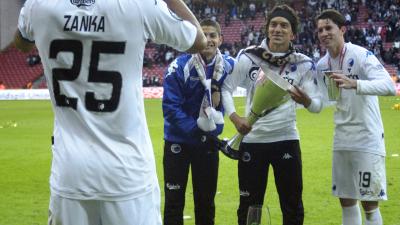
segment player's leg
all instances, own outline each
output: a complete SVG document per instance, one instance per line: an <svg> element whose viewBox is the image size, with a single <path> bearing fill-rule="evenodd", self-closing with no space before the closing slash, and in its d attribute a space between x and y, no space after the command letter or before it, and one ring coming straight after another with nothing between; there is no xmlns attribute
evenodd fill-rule
<svg viewBox="0 0 400 225"><path fill-rule="evenodd" d="M354 199L351 199L339 198L342 210L342 225L361 225L362 223L362 219L360 209L358 203L358 201Z"/></svg>
<svg viewBox="0 0 400 225"><path fill-rule="evenodd" d="M201 146L197 147L193 146L193 149L191 163L192 176L193 190L194 204L195 216L195 224L204 225L214 225L215 217L215 203L214 201L216 193L218 175L219 155L219 151L208 151L207 149L203 149Z"/></svg>
<svg viewBox="0 0 400 225"><path fill-rule="evenodd" d="M166 141L164 148L163 164L164 178L165 206L164 204L164 225L183 225L183 213L185 202L185 192L188 178L190 149L185 146L185 145L173 143Z"/></svg>
<svg viewBox="0 0 400 225"><path fill-rule="evenodd" d="M362 205L365 213L365 225L382 225L383 223L382 217L378 206L378 201L362 201Z"/></svg>
<svg viewBox="0 0 400 225"><path fill-rule="evenodd" d="M273 143L273 149L271 151L273 155L271 155L271 162L274 172L275 182L279 196L283 219L283 225L302 225L304 220L304 209L302 199L302 166L300 146L298 140L292 140L288 141L284 141Z"/></svg>
<svg viewBox="0 0 400 225"><path fill-rule="evenodd" d="M357 188L355 185L355 181L357 178L357 173L356 173L352 163L351 156L349 151L333 151L332 176L332 194L339 198L342 210L342 225L362 225L362 219L360 209L357 203Z"/></svg>
<svg viewBox="0 0 400 225"><path fill-rule="evenodd" d="M246 225L247 214L249 206L254 205L263 205L265 192L266 190L268 174L269 163L266 158L266 152L269 150L265 148L267 148L268 144L250 143L242 143L240 149L242 156L238 163L238 175L239 181L240 201L238 211L237 209L238 223L240 225Z"/></svg>
<svg viewBox="0 0 400 225"><path fill-rule="evenodd" d="M162 225L162 222L160 208L160 192L159 187L156 181L154 187L152 191L144 195L134 199L122 201L103 201L101 204L101 223L99 224L106 225Z"/></svg>
<svg viewBox="0 0 400 225"><path fill-rule="evenodd" d="M383 225L382 218L378 205L378 201L385 200L387 199L386 190L386 177L385 160L384 156L368 153L361 153L354 153L358 154L357 158L359 158L357 165L359 169L360 173L360 190L367 194L362 195L360 199L365 213L365 225Z"/></svg>
<svg viewBox="0 0 400 225"><path fill-rule="evenodd" d="M49 211L48 225L100 225L100 209L98 201L90 200L77 200L64 198L55 194L51 194L50 198Z"/></svg>

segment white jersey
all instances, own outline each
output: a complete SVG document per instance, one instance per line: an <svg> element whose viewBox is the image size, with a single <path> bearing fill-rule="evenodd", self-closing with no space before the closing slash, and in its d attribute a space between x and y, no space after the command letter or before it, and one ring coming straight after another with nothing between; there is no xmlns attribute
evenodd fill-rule
<svg viewBox="0 0 400 225"><path fill-rule="evenodd" d="M154 155L145 116L142 89L142 66L145 45L148 39L167 44L179 50L187 50L193 45L197 31L195 26L178 18L169 11L165 2L158 0L141 1L137 0L28 0L22 9L19 19L19 29L23 37L35 42L42 60L55 115L53 155L50 183L52 192L67 198L80 199L117 200L132 199L150 192L157 183Z"/></svg>
<svg viewBox="0 0 400 225"><path fill-rule="evenodd" d="M242 142L249 143L267 143L286 140L299 140L299 135L296 126L296 104L291 98L289 101L281 105L265 116L262 117L253 124L252 129L244 138ZM300 53L292 53L296 55L296 61L287 63L283 68L269 65L269 69L273 70L279 74L291 84L299 86L308 94L312 101L311 105L307 109L312 112L319 112L322 108L322 104L320 90L317 83L315 71L315 66L312 60L306 56ZM232 98L232 93L239 85L247 90L246 107L246 116L250 111L256 81L260 71L259 66L253 63L247 55L243 54L239 54L237 58L237 63L231 75L228 76L224 82L222 89L222 99L227 115L230 115L236 111L234 105ZM260 47L268 48L264 41Z"/></svg>
<svg viewBox="0 0 400 225"><path fill-rule="evenodd" d="M385 156L384 133L377 95L395 95L395 87L388 73L373 53L362 47L350 43L346 43L342 52L336 59L332 59L328 53L318 62L317 69L319 76L323 78L323 71L328 70L342 70L347 77L357 80L357 90L353 89L341 89L341 93L336 105L336 111L334 116L335 126L334 143L333 150L339 150L362 151L381 155Z"/></svg>

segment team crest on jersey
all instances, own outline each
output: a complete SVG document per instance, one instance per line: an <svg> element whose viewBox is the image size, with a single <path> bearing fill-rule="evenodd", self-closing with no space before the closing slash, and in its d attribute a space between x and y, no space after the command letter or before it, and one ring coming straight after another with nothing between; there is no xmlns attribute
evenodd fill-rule
<svg viewBox="0 0 400 225"><path fill-rule="evenodd" d="M249 78L253 81L255 81L258 75L258 73L259 67L252 67L249 71L249 75L248 73Z"/></svg>
<svg viewBox="0 0 400 225"><path fill-rule="evenodd" d="M95 0L70 0L71 4L76 5L78 7L85 6L89 6L95 4Z"/></svg>
<svg viewBox="0 0 400 225"><path fill-rule="evenodd" d="M355 59L351 58L348 60L348 72L350 73L352 68L354 64L354 60Z"/></svg>
<svg viewBox="0 0 400 225"><path fill-rule="evenodd" d="M297 69L297 65L295 64L291 64L290 66L290 70L291 72L295 72Z"/></svg>

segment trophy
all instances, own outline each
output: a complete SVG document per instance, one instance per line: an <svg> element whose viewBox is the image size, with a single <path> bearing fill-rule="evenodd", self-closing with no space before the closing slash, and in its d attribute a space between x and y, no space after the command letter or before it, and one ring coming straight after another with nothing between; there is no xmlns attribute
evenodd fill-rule
<svg viewBox="0 0 400 225"><path fill-rule="evenodd" d="M246 54L254 63L260 66L261 70L257 79L250 112L247 118L248 123L252 125L261 117L266 115L276 108L290 99L290 96L288 91L293 89L294 87L288 82L275 72L269 69L267 63L259 57L252 54ZM221 146L220 149L227 157L234 159L239 159L240 155L238 150L243 139L244 135L237 133L231 139L222 141L219 146Z"/></svg>
<svg viewBox="0 0 400 225"><path fill-rule="evenodd" d="M340 95L340 89L337 84L330 76L334 73L342 73L341 69L336 71L324 71L325 77L325 83L327 88L329 101L336 101L339 99Z"/></svg>
<svg viewBox="0 0 400 225"><path fill-rule="evenodd" d="M291 98L288 92L293 86L273 71L268 71L268 74L266 74L261 70L256 84L256 85L250 112L247 118L249 125L253 125L260 117L264 116L282 104L286 102ZM227 141L228 146L233 150L238 150L244 136L238 132L234 137Z"/></svg>

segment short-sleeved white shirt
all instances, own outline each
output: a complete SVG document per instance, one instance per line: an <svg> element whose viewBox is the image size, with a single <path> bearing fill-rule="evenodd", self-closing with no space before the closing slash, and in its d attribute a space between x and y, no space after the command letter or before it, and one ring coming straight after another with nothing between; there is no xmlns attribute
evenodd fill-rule
<svg viewBox="0 0 400 225"><path fill-rule="evenodd" d="M67 198L82 199L117 200L131 199L149 193L157 183L153 150L145 117L142 90L142 66L145 45L149 39L161 44L167 44L179 50L187 50L193 45L196 35L196 28L191 24L176 17L167 7L164 1L156 0L140 1L136 0L27 0L20 14L18 28L24 38L35 42L42 61L55 114L53 156L50 183L52 192Z"/></svg>

